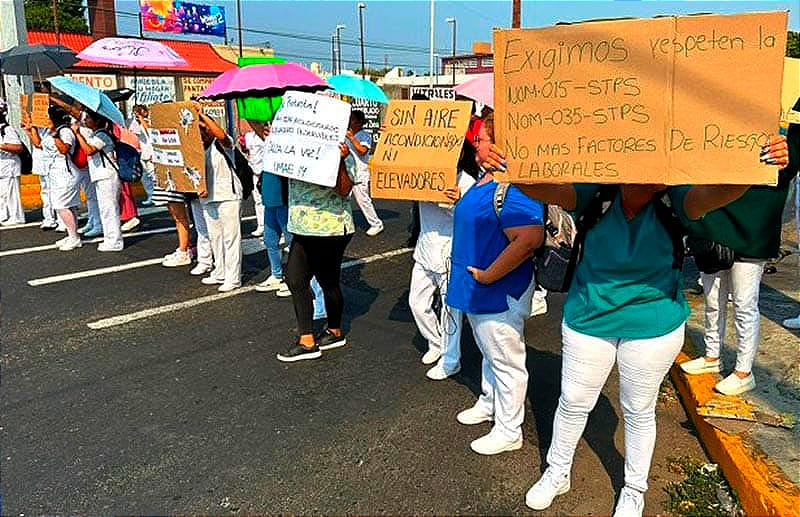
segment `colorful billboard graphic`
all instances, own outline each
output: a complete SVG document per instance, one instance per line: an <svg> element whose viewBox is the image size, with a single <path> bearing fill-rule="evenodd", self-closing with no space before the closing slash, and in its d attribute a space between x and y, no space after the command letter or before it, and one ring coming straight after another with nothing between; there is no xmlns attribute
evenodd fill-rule
<svg viewBox="0 0 800 517"><path fill-rule="evenodd" d="M223 6L197 4L175 0L140 0L140 9L142 17L143 29L148 31L182 33L203 34L207 35L224 36L226 31L225 10Z"/></svg>

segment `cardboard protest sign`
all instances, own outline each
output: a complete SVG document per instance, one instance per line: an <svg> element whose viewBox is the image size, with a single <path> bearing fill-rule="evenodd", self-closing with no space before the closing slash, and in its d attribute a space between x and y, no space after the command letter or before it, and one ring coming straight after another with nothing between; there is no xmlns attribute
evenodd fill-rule
<svg viewBox="0 0 800 517"><path fill-rule="evenodd" d="M777 133L787 21L786 11L732 15L705 15L588 22L541 29L494 30L495 139L506 150L510 177L521 183L569 183L576 182L675 184L775 184L776 168L759 163L759 149L771 133Z"/></svg>
<svg viewBox="0 0 800 517"><path fill-rule="evenodd" d="M45 93L35 93L30 97L26 94L20 94L20 104L23 110L28 110L31 115L31 122L34 127L46 128L50 126L50 121L48 113L49 103L49 95Z"/></svg>
<svg viewBox="0 0 800 517"><path fill-rule="evenodd" d="M330 97L301 92L291 91L285 94L280 108L274 118L263 156L263 168L278 175L329 187L335 187L339 168L340 156L339 142L343 142L349 121L350 104Z"/></svg>
<svg viewBox="0 0 800 517"><path fill-rule="evenodd" d="M205 153L200 134L198 113L191 102L174 102L170 103L158 103L150 106L151 127L148 131L153 148L153 158L158 184L162 189L184 192L198 192L201 186L205 189Z"/></svg>
<svg viewBox="0 0 800 517"><path fill-rule="evenodd" d="M457 165L471 114L471 101L417 101L393 100L389 103L384 121L385 127L370 163L371 175L371 194L373 198L450 202L443 192L457 185Z"/></svg>
<svg viewBox="0 0 800 517"><path fill-rule="evenodd" d="M800 110L794 110L793 108L800 97L800 59L784 57L784 67L782 93L782 113L781 117L784 122L789 123L800 124Z"/></svg>

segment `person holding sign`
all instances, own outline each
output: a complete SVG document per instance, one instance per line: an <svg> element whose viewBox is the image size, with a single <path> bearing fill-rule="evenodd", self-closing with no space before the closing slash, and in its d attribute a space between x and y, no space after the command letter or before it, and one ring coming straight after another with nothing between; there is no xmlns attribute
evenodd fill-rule
<svg viewBox="0 0 800 517"><path fill-rule="evenodd" d="M617 363L620 375L620 396L625 426L625 485L616 504L615 516L641 516L644 508L644 494L656 437L655 406L660 385L682 346L689 308L682 291L682 258L683 244L667 227L662 207L670 208L684 226L738 198L747 190L748 186L703 186L666 188L662 185L625 185L609 187L588 184L518 185L530 197L583 214L587 212L601 215L586 233L581 257L575 270L563 310L562 337L563 342L561 395L553 424L553 437L547 456L547 470L526 494L526 504L537 511L548 508L554 498L570 490L570 472L576 447L613 365ZM770 163L783 167L788 163L785 137L771 137L762 154ZM504 168L504 152L494 146L487 162L493 167ZM611 192L611 201L602 200Z"/></svg>
<svg viewBox="0 0 800 517"><path fill-rule="evenodd" d="M344 303L340 283L341 265L345 250L355 231L349 197L355 172L355 164L347 145L339 143L340 158L336 186L331 188L295 179L289 179L289 216L288 231L293 235L288 259L286 281L290 290L298 324L299 338L286 352L277 355L278 361L289 362L319 358L323 351L345 346L346 340L341 324ZM313 331L314 311L311 288L311 281L315 276L323 291L327 317L327 327L319 338L315 338Z"/></svg>
<svg viewBox="0 0 800 517"><path fill-rule="evenodd" d="M88 166L90 177L95 189L102 228L103 240L96 249L101 252L113 252L122 251L124 246L120 221L120 208L119 204L120 182L117 172L117 166L114 162L114 141L112 135L112 122L89 109L84 110L83 123L90 132L88 136L84 136L81 125L77 123L72 125L78 144L88 156Z"/></svg>
<svg viewBox="0 0 800 517"><path fill-rule="evenodd" d="M243 189L241 183L234 170L234 142L217 123L205 114L201 103L196 103L200 124L200 131L205 151L206 185L200 187L198 194L200 198L211 244L214 262L214 269L200 281L207 285L220 284L217 291L228 292L241 286L241 266L242 258L240 217Z"/></svg>
<svg viewBox="0 0 800 517"><path fill-rule="evenodd" d="M21 224L25 222L25 215L21 201L20 192L21 161L18 155L23 151L23 146L16 131L7 123L7 106L5 100L0 97L0 226L7 225Z"/></svg>
<svg viewBox="0 0 800 517"><path fill-rule="evenodd" d="M51 196L53 207L57 212L67 231L67 236L56 243L61 251L69 251L81 247L82 243L77 228L77 207L80 203L79 190L81 179L80 171L73 162L71 157L77 145L75 135L69 125L69 116L65 110L59 106L52 106L47 110L50 121L50 129L42 138L31 124L29 116L25 122L24 128L30 136L32 145L43 150L43 156L44 166L48 168L48 173L51 183Z"/></svg>
<svg viewBox="0 0 800 517"><path fill-rule="evenodd" d="M370 226L365 233L369 236L375 236L382 232L384 228L383 223L376 213L370 193L370 173L368 164L369 154L372 144L372 136L363 128L366 122L366 118L363 112L359 110L353 110L350 116L349 127L346 134L346 142L355 159L357 175L356 180L352 190L353 196L367 221Z"/></svg>
<svg viewBox="0 0 800 517"><path fill-rule="evenodd" d="M494 420L491 432L469 444L471 449L479 454L490 455L521 449L525 397L527 390L526 350L523 333L525 319L529 316L534 287L532 254L544 239L542 204L526 197L515 187L495 182L492 169L483 169L476 184L468 190L455 206L451 267L446 299L448 305L466 314L472 328L475 340L483 356L482 367L481 395L474 406L459 413L456 420L467 426ZM494 119L490 114L481 126L477 139L477 160L481 163L486 161L494 136Z"/></svg>

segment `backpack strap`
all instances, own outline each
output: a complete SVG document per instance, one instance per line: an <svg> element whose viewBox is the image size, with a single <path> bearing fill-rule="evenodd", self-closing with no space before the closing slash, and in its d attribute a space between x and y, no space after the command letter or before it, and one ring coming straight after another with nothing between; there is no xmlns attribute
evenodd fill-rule
<svg viewBox="0 0 800 517"><path fill-rule="evenodd" d="M493 205L495 213L498 219L500 218L500 214L502 210L504 203L506 197L511 183L505 182L498 182L498 183L493 196Z"/></svg>
<svg viewBox="0 0 800 517"><path fill-rule="evenodd" d="M666 190L659 193L659 197L653 200L655 213L657 217L668 233L673 246L673 269L682 270L685 254L684 236L687 234L686 230L675 211L670 198Z"/></svg>
<svg viewBox="0 0 800 517"><path fill-rule="evenodd" d="M112 160L108 156L102 148L98 150L100 155L103 162L105 163L107 162L115 172L119 173L119 168L117 164ZM114 145L116 141L115 137L109 132L105 129L100 129L95 132L107 134L112 141L112 145Z"/></svg>

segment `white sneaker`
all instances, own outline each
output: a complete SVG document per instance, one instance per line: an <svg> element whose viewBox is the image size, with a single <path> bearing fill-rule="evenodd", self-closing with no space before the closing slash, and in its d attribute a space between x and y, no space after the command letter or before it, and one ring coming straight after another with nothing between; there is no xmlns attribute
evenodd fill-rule
<svg viewBox="0 0 800 517"><path fill-rule="evenodd" d="M256 285L255 290L259 292L265 292L274 291L279 289L283 283L283 279L271 275L262 282Z"/></svg>
<svg viewBox="0 0 800 517"><path fill-rule="evenodd" d="M200 276L210 272L212 269L212 265L198 263L190 272L190 275L196 276Z"/></svg>
<svg viewBox="0 0 800 517"><path fill-rule="evenodd" d="M743 379L738 377L735 373L732 373L716 384L715 389L719 392L726 395L738 395L754 389L756 385L755 379L752 373Z"/></svg>
<svg viewBox="0 0 800 517"><path fill-rule="evenodd" d="M367 229L365 233L369 236L371 237L376 236L382 232L384 230L384 226L382 224L377 226L372 226L368 229Z"/></svg>
<svg viewBox="0 0 800 517"><path fill-rule="evenodd" d="M276 293L276 296L282 298L291 297L292 295L291 291L285 283L282 283L278 289Z"/></svg>
<svg viewBox="0 0 800 517"><path fill-rule="evenodd" d="M286 243L285 237L286 236L282 235L281 236L279 239L279 246L284 246Z"/></svg>
<svg viewBox="0 0 800 517"><path fill-rule="evenodd" d="M82 235L83 234L91 230L92 230L93 226L89 223L88 223L83 226L77 229L77 233ZM59 226L59 232L60 230L61 232L60 228L63 226ZM65 232L66 228L64 228Z"/></svg>
<svg viewBox="0 0 800 517"><path fill-rule="evenodd" d="M98 237L104 234L101 228L91 228L83 233L84 238L91 238Z"/></svg>
<svg viewBox="0 0 800 517"><path fill-rule="evenodd" d="M53 230L57 228L58 224L55 222L47 221L43 221L40 226L40 229L45 230Z"/></svg>
<svg viewBox="0 0 800 517"><path fill-rule="evenodd" d="M70 239L69 235L58 240L54 243L57 247L59 247Z"/></svg>
<svg viewBox="0 0 800 517"><path fill-rule="evenodd" d="M493 429L486 435L471 442L470 447L474 452L484 455L493 455L508 451L512 451L520 449L523 444L523 440L521 436L515 440L509 440Z"/></svg>
<svg viewBox="0 0 800 517"><path fill-rule="evenodd" d="M251 236L256 237L261 237L265 234L264 233L263 227L259 227L251 233Z"/></svg>
<svg viewBox="0 0 800 517"><path fill-rule="evenodd" d="M720 373L720 363L719 359L712 361L706 361L705 357L702 356L697 358L680 364L680 368L687 374L692 375L707 373Z"/></svg>
<svg viewBox="0 0 800 517"><path fill-rule="evenodd" d="M106 242L102 242L98 244L97 249L98 252L119 252L123 251L124 245L125 244L121 243L115 245L107 244Z"/></svg>
<svg viewBox="0 0 800 517"><path fill-rule="evenodd" d="M59 251L70 251L82 247L82 242L79 237L73 238L68 236L58 247Z"/></svg>
<svg viewBox="0 0 800 517"><path fill-rule="evenodd" d="M211 276L209 276L201 279L201 283L205 285L224 285L224 280L222 279L218 279Z"/></svg>
<svg viewBox="0 0 800 517"><path fill-rule="evenodd" d="M526 493L525 502L528 507L537 510L543 510L549 507L556 496L566 494L570 489L570 480L569 473L557 473L552 467L548 467L545 471L542 476Z"/></svg>
<svg viewBox="0 0 800 517"><path fill-rule="evenodd" d="M64 226L59 224L58 226L57 224L55 231L60 233L64 233L67 232L67 228Z"/></svg>
<svg viewBox="0 0 800 517"><path fill-rule="evenodd" d="M444 369L444 367L437 363L433 368L429 369L426 373L427 378L434 380L443 380L458 373L461 369L460 365L454 370L449 372Z"/></svg>
<svg viewBox="0 0 800 517"><path fill-rule="evenodd" d="M800 330L800 314L796 317L783 320L782 324L785 328L793 330Z"/></svg>
<svg viewBox="0 0 800 517"><path fill-rule="evenodd" d="M234 284L224 283L218 287L218 291L221 292L228 292L236 289L242 286L240 285L242 284Z"/></svg>
<svg viewBox="0 0 800 517"><path fill-rule="evenodd" d="M493 420L493 415L489 414L475 406L459 412L456 417L458 422L464 425L476 425L485 422L489 422Z"/></svg>
<svg viewBox="0 0 800 517"><path fill-rule="evenodd" d="M432 350L430 349L423 355L421 360L423 364L428 365L432 364L438 361L442 354L437 350Z"/></svg>
<svg viewBox="0 0 800 517"><path fill-rule="evenodd" d="M167 267L177 267L189 265L191 264L191 257L188 251L182 251L178 249L173 253L166 255L162 261L162 266Z"/></svg>
<svg viewBox="0 0 800 517"><path fill-rule="evenodd" d="M624 487L621 492L613 517L642 517L644 506L644 498L643 493L628 487Z"/></svg>
<svg viewBox="0 0 800 517"><path fill-rule="evenodd" d="M135 228L139 225L141 221L138 217L134 217L121 225L121 229L124 233L125 232L129 231Z"/></svg>

